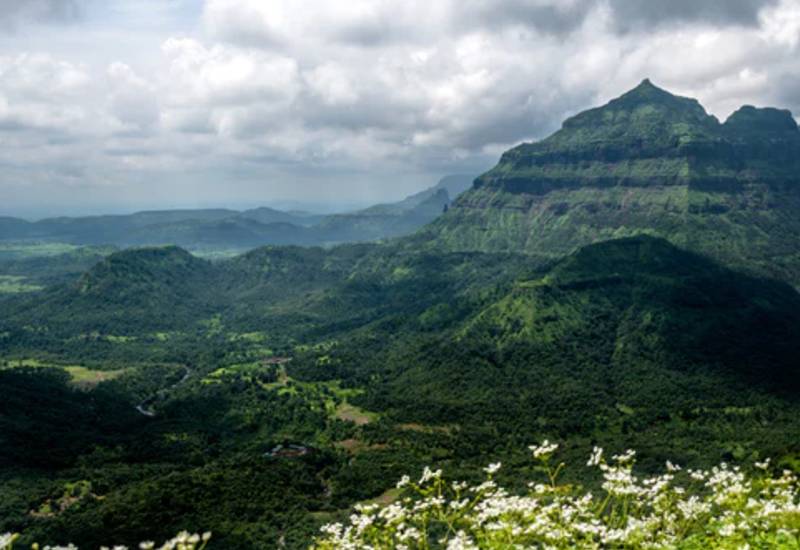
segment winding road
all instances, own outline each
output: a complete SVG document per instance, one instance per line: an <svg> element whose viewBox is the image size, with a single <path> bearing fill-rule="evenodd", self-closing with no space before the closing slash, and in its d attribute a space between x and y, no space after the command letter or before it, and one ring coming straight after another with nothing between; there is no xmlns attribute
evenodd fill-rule
<svg viewBox="0 0 800 550"><path fill-rule="evenodd" d="M187 366L183 366L184 374L182 378L177 382L169 386L158 391L155 395L151 396L144 400L136 406L136 410L141 414L147 417L156 417L156 412L152 409L152 405L158 400L162 398L170 391L187 380L193 371Z"/></svg>

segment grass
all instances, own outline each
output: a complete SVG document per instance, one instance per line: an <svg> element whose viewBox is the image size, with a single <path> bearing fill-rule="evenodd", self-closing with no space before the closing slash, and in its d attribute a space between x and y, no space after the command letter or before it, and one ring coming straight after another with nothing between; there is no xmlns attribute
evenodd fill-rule
<svg viewBox="0 0 800 550"><path fill-rule="evenodd" d="M282 395L300 396L305 399L313 410L325 410L329 417L351 422L359 426L374 421L378 418L378 414L357 407L349 403L348 399L360 394L363 390L356 388L342 388L339 380L319 382L303 382L290 377L283 366L264 365L260 360L251 362L231 364L217 369L210 373L204 378L203 383L210 384L223 382L225 376L237 376L249 382L254 382L254 375L272 368L277 368L277 381L267 383L259 382L260 387L268 391L276 391Z"/></svg>
<svg viewBox="0 0 800 550"><path fill-rule="evenodd" d="M378 415L355 406L345 401L337 406L334 413L335 417L341 420L352 422L359 426L367 424L377 419Z"/></svg>
<svg viewBox="0 0 800 550"><path fill-rule="evenodd" d="M79 246L63 243L0 243L0 260L14 260L28 258L59 255L73 251L80 248Z"/></svg>
<svg viewBox="0 0 800 550"><path fill-rule="evenodd" d="M0 294L12 294L38 291L43 289L43 287L37 285L27 284L24 281L28 278L21 276L0 275Z"/></svg>
<svg viewBox="0 0 800 550"><path fill-rule="evenodd" d="M98 385L99 383L117 378L128 371L130 369L120 369L108 371L94 370L79 366L62 367L71 375L71 383L78 388L86 390L91 389Z"/></svg>
<svg viewBox="0 0 800 550"><path fill-rule="evenodd" d="M71 384L76 387L83 390L90 390L102 382L117 378L130 370L129 368L112 370L101 370L93 369L80 365L64 365L46 362L31 358L0 361L0 369L6 369L23 367L38 368L58 368L63 370L69 374L71 378Z"/></svg>
<svg viewBox="0 0 800 550"><path fill-rule="evenodd" d="M385 506L396 502L403 494L403 489L399 489L392 487L377 497L361 502L360 504L368 506L372 505Z"/></svg>

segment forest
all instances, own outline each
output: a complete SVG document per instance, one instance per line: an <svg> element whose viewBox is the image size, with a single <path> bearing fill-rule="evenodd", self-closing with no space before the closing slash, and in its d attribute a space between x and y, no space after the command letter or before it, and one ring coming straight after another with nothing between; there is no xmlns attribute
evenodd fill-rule
<svg viewBox="0 0 800 550"><path fill-rule="evenodd" d="M744 275L656 238L638 237L591 245L557 262L504 253L410 254L399 245L347 245L332 249L264 248L230 260L209 262L172 247L115 252L72 281L6 297L0 336L0 418L1 532L23 532L22 542L73 543L91 548L110 542L132 545L146 539L165 540L182 530L214 532L210 548L306 547L322 524L345 519L353 505L397 499L396 480L430 465L444 468L460 479L476 480L487 461L501 460L505 466L497 477L513 489L532 472L526 445L548 438L562 442L563 459L578 462L593 444L616 452L635 447L641 471L656 472L667 459L700 468L724 461L745 464L771 457L776 470L800 465L796 363L800 296L787 284ZM569 472L566 479L592 487L593 480ZM54 258L52 272L72 268Z"/></svg>

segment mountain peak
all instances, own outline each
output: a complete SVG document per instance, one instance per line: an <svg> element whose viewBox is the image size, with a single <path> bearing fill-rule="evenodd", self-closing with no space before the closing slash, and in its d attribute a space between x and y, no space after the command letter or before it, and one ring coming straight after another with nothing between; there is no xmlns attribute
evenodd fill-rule
<svg viewBox="0 0 800 550"><path fill-rule="evenodd" d="M563 125L564 129L586 128L599 129L611 127L617 127L625 132L635 131L637 125L651 126L653 124L665 123L669 124L684 123L694 127L715 127L720 124L715 117L709 115L697 100L676 95L655 85L648 79L644 79L638 86L602 106L582 112L566 120Z"/></svg>
<svg viewBox="0 0 800 550"><path fill-rule="evenodd" d="M724 127L729 130L733 130L738 132L755 133L773 132L777 133L788 132L798 132L798 126L790 110L771 108L759 108L749 105L745 105L732 114L725 122Z"/></svg>
<svg viewBox="0 0 800 550"><path fill-rule="evenodd" d="M668 92L652 83L652 81L648 78L646 78L641 81L639 85L629 91L623 95L636 94L642 94L665 93L672 95Z"/></svg>
<svg viewBox="0 0 800 550"><path fill-rule="evenodd" d="M668 91L653 84L649 78L645 78L639 85L622 95L618 100L623 98L644 100L649 101L669 101L677 99L684 99L669 92Z"/></svg>

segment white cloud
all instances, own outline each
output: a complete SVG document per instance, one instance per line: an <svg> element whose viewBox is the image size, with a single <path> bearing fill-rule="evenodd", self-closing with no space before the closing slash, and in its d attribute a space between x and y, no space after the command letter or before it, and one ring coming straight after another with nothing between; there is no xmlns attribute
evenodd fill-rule
<svg viewBox="0 0 800 550"><path fill-rule="evenodd" d="M88 112L87 93L90 89L91 78L86 68L59 60L48 54L34 54L23 53L15 55L0 56L0 92L5 100L1 124L8 128L23 129L28 127L58 129L68 131L80 127Z"/></svg>
<svg viewBox="0 0 800 550"><path fill-rule="evenodd" d="M85 57L93 62L75 60L74 34L52 31L52 46L39 54L26 51L23 40L0 59L0 129L8 146L0 158L15 165L14 178L27 171L33 180L111 182L121 186L145 185L141 181L205 181L209 190L217 180L251 189L257 180L305 182L296 196L312 196L325 186L341 186L341 196L364 191L364 181L374 181L373 194L387 199L426 185L441 173L471 171L491 165L500 151L518 142L545 136L570 114L613 98L646 77L676 92L696 97L721 118L743 103L769 104L800 109L800 57L800 0L680 0L670 3L643 3L630 0L440 0L435 2L416 0L207 0L199 20L186 21L184 33L170 32L126 55L116 46L100 64L102 43ZM70 59L60 57L60 40L71 45ZM21 163L33 149L39 152L39 162ZM148 11L133 7L139 27ZM123 0L115 0L115 13L125 13ZM271 183L283 193L292 186ZM89 29L92 14L84 8ZM0 174L0 187L10 178ZM108 27L96 36L109 37ZM169 9L174 18L183 9ZM126 17L116 22L125 29Z"/></svg>
<svg viewBox="0 0 800 550"><path fill-rule="evenodd" d="M159 109L157 93L153 85L136 74L130 66L120 62L113 62L108 69L108 75L110 82L109 100L111 113L126 129L135 130L145 130L150 128L159 120Z"/></svg>

